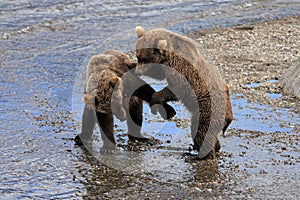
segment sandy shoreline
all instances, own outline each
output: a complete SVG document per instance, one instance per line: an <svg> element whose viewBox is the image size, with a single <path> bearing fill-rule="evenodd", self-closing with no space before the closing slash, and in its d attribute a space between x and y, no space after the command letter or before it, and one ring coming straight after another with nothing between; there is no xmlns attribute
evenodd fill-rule
<svg viewBox="0 0 300 200"><path fill-rule="evenodd" d="M294 63L296 59L300 57L300 17L289 17L281 19L273 20L239 26L234 26L226 28L216 28L201 30L192 34L191 37L197 41L201 49L204 49L202 53L208 61L218 67L219 71L229 85L232 93L241 94L251 102L271 105L280 108L291 108L300 111L299 103L299 99L295 97L284 95L282 90L282 85L281 81L283 73ZM283 94L281 97L276 99L270 99L267 93ZM253 83L260 83L258 87L247 87Z"/></svg>

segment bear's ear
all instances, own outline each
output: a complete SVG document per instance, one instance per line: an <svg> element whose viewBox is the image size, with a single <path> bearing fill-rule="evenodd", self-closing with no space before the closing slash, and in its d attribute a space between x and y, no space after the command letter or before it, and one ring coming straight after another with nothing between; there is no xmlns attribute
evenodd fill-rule
<svg viewBox="0 0 300 200"><path fill-rule="evenodd" d="M168 46L167 40L159 40L157 45L158 49L164 50L165 48L166 50L167 44Z"/></svg>
<svg viewBox="0 0 300 200"><path fill-rule="evenodd" d="M116 87L115 86L119 80L120 79L116 76L113 76L110 81L109 83L112 87Z"/></svg>
<svg viewBox="0 0 300 200"><path fill-rule="evenodd" d="M137 38L140 38L143 34L144 36L145 31L144 30L141 26L136 26L135 30L136 32Z"/></svg>

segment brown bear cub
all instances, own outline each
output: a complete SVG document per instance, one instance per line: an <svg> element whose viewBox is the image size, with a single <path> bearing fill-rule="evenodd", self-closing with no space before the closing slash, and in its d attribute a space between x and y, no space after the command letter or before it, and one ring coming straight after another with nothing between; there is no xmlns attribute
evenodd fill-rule
<svg viewBox="0 0 300 200"><path fill-rule="evenodd" d="M136 74L149 76L158 79L166 79L169 85L159 92L153 94L149 105L162 104L168 101L173 101L180 100L192 114L191 125L191 133L194 144L194 149L198 151L198 155L197 159L212 159L216 157L216 151L220 150L219 134L225 131L233 119L232 110L229 94L229 88L216 69L208 64L201 56L198 50L196 43L192 40L184 36L162 29L155 29L145 32L143 28L139 26L136 29L137 38L136 47L136 54L138 61L136 69Z"/></svg>
<svg viewBox="0 0 300 200"><path fill-rule="evenodd" d="M116 143L113 133L114 122L113 115L122 121L126 119L128 128L128 136L130 140L148 141L150 139L144 137L141 133L141 129L143 118L142 114L143 110L143 101L149 102L155 91L152 87L135 75L133 70L136 66L136 63L132 62L127 55L118 51L112 50L104 53L104 54L93 56L88 63L86 80L87 80L84 90L84 95L83 100L85 104L82 119L82 129L80 134L75 137L75 144L82 145L84 141L90 141L96 122L98 122L103 142L103 149L115 149ZM166 119L172 118L176 113L172 107L166 103L163 103L163 107L159 111L162 116Z"/></svg>

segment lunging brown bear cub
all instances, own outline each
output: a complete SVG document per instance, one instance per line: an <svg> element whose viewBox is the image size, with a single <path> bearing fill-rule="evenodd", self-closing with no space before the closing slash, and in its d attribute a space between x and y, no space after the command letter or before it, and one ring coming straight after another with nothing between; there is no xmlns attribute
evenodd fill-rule
<svg viewBox="0 0 300 200"><path fill-rule="evenodd" d="M145 32L142 27L138 26L136 28L137 39L136 46L136 54L138 61L136 69L136 74L150 76L157 79L166 79L169 85L161 91L153 94L150 105L161 104L168 101L180 100L192 114L191 127L191 132L194 144L194 149L198 150L198 159L211 159L215 158L215 153L220 149L219 134L225 131L233 119L232 110L229 94L229 89L227 85L215 68L211 66L203 59L198 51L196 43L192 40L184 36L162 29L155 29Z"/></svg>
<svg viewBox="0 0 300 200"><path fill-rule="evenodd" d="M143 101L150 102L150 100L155 91L152 87L135 75L133 70L136 66L136 63L132 62L127 55L118 51L112 50L104 53L104 54L93 56L88 63L86 80L87 80L84 90L84 98L83 98L85 105L82 120L82 129L80 134L75 137L75 144L82 145L84 141L89 141L91 138L96 122L97 122L101 130L101 134L104 149L114 149L116 144L113 132L114 123L113 114L122 121L126 119L128 128L128 137L132 140L147 141L150 139L144 137L141 133L141 129L143 118ZM176 113L172 107L166 103L163 103L163 107L159 111L162 116L166 119L172 118Z"/></svg>

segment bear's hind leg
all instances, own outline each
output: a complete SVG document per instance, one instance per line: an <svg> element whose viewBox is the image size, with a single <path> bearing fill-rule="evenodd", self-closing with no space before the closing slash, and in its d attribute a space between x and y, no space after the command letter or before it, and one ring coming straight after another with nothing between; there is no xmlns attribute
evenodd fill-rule
<svg viewBox="0 0 300 200"><path fill-rule="evenodd" d="M194 150L198 150L198 158L196 158L200 160L215 159L216 157L216 151L219 151L220 147L220 145L219 141L217 137L219 135L215 135L210 131L209 130L210 122L205 117L200 115L199 120L199 121L192 118L192 123L191 128L194 145L193 146Z"/></svg>
<svg viewBox="0 0 300 200"><path fill-rule="evenodd" d="M114 124L113 119L113 115L110 111L110 113L102 113L98 112L96 113L97 117L99 126L100 127L101 135L103 142L103 149L105 149L114 150L116 146L116 143L113 132Z"/></svg>

